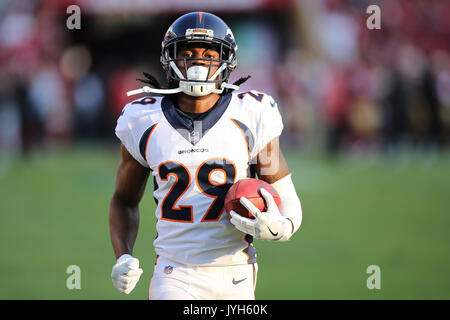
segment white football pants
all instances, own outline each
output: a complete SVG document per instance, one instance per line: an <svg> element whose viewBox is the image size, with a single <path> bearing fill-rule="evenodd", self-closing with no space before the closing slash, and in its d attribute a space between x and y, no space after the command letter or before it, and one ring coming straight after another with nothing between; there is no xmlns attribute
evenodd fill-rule
<svg viewBox="0 0 450 320"><path fill-rule="evenodd" d="M212 267L198 266L189 266L180 264L159 256L155 266L149 289L149 299L154 300L254 300L256 295L254 295L257 277L257 272L258 268L257 264L251 264L227 266L216 266Z"/></svg>

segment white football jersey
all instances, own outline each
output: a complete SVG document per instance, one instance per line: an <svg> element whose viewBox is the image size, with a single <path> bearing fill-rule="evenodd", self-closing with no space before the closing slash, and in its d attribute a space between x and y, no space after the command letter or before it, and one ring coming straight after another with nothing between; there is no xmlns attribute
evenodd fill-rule
<svg viewBox="0 0 450 320"><path fill-rule="evenodd" d="M252 237L241 232L232 225L223 206L226 193L230 186L240 179L254 176L251 164L255 162L257 154L273 139L281 134L283 127L282 120L277 105L271 96L255 91L222 95L215 106L202 120L189 123L178 113L170 97L148 96L140 98L126 105L118 120L115 132L130 153L140 164L151 169L154 183L153 195L157 203L156 216L157 237L154 242L156 254L186 265L230 265L256 263L256 251L252 244Z"/></svg>

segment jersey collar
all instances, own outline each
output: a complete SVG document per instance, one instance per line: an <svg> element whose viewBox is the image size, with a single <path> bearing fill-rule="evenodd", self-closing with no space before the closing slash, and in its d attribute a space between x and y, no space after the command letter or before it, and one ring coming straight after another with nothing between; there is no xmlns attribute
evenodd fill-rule
<svg viewBox="0 0 450 320"><path fill-rule="evenodd" d="M176 110L174 103L169 97L165 96L162 100L161 105L163 113L170 125L182 135L189 142L194 145L217 123L226 110L232 98L232 93L221 96L212 109L208 113L208 114L200 120L193 121L195 123L187 123Z"/></svg>

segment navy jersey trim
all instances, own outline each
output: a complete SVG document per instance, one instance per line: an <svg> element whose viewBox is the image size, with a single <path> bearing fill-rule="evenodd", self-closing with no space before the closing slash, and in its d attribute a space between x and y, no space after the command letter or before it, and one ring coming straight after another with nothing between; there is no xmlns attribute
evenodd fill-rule
<svg viewBox="0 0 450 320"><path fill-rule="evenodd" d="M174 103L170 98L164 97L161 102L161 106L164 116L172 127L176 130L189 142L194 145L217 123L228 107L232 97L232 94L221 96L212 109L202 120L196 120L201 122L201 133L195 124L190 124L185 121L176 110Z"/></svg>
<svg viewBox="0 0 450 320"><path fill-rule="evenodd" d="M244 239L248 244L248 247L243 250L243 251L248 257L247 263L249 264L253 264L256 263L257 259L256 260L257 255L257 251L255 247L252 245L253 239L253 238L251 235L247 234Z"/></svg>
<svg viewBox="0 0 450 320"><path fill-rule="evenodd" d="M253 149L255 144L255 140L254 136L248 127L243 123L236 119L230 119L232 120L237 124L243 133L244 136L247 142L248 149L249 155Z"/></svg>
<svg viewBox="0 0 450 320"><path fill-rule="evenodd" d="M247 176L250 178L256 178L256 164L249 164L249 166L247 170Z"/></svg>
<svg viewBox="0 0 450 320"><path fill-rule="evenodd" d="M154 129L158 123L155 123L145 131L140 140L139 144L139 148L141 156L147 161L146 155L146 151L149 137Z"/></svg>
<svg viewBox="0 0 450 320"><path fill-rule="evenodd" d="M156 179L156 176L153 176L153 181L154 191L155 193L157 189L158 191L159 186ZM153 197L156 204L157 206L158 204L158 200L154 195Z"/></svg>
<svg viewBox="0 0 450 320"><path fill-rule="evenodd" d="M255 143L255 139L253 134L247 126L243 123L236 119L231 119L240 129L242 132L246 140L248 149L249 159L248 167L247 172L247 176L250 178L255 178L256 176L255 165L250 157L251 151L253 150Z"/></svg>

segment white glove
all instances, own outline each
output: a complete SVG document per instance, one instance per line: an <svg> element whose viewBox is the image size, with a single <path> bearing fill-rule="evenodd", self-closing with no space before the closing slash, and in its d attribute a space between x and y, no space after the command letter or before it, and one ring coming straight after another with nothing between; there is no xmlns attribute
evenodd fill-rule
<svg viewBox="0 0 450 320"><path fill-rule="evenodd" d="M240 197L240 202L256 219L251 219L243 217L233 211L230 212L231 218L230 222L239 230L243 232L251 235L257 239L277 241L287 241L290 237L292 233L292 224L289 219L282 216L271 194L263 188L259 191L265 200L267 207L267 211L261 212L254 204L244 197Z"/></svg>
<svg viewBox="0 0 450 320"><path fill-rule="evenodd" d="M139 260L135 258L128 254L123 254L125 255L120 256L115 265L113 266L111 276L113 284L119 291L123 293L128 294L134 289L140 277L143 272L143 270L139 268Z"/></svg>

